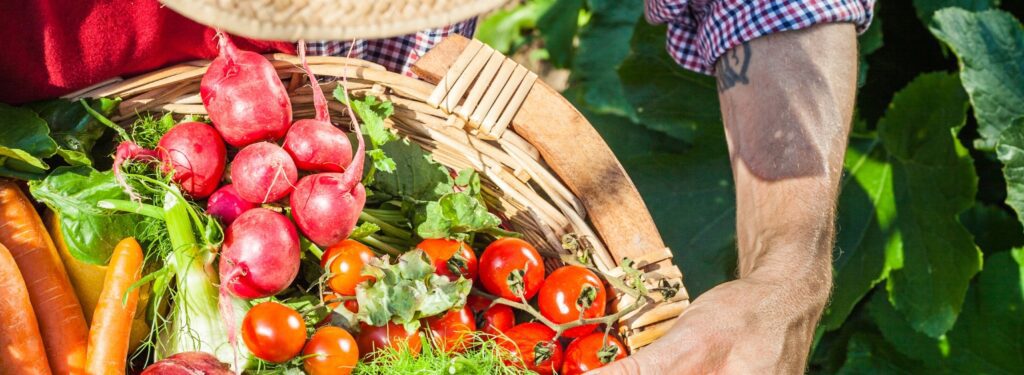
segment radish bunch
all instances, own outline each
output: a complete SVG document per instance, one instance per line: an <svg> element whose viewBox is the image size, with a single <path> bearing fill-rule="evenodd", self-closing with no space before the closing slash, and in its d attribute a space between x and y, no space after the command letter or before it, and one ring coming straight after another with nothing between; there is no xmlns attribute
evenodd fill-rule
<svg viewBox="0 0 1024 375"><path fill-rule="evenodd" d="M366 193L362 184L364 144L357 125L355 130L358 143L355 152L347 134L331 124L326 99L305 59L304 45L300 43L300 58L313 86L315 118L292 121L292 109L288 94L272 64L260 54L240 50L225 36L221 36L219 57L212 61L201 82L201 97L213 126L198 122L187 122L176 125L161 138L155 150L148 150L128 140L117 147L114 169L126 191L132 191L121 176L121 164L128 160L156 163L191 199L207 199L207 212L227 225L219 266L221 291L245 299L263 298L280 293L293 282L299 270L300 259L299 232L318 245L327 247L344 240L353 230L366 199ZM238 151L230 162L230 184L223 183L228 153L225 143ZM292 220L273 208L290 204Z"/></svg>

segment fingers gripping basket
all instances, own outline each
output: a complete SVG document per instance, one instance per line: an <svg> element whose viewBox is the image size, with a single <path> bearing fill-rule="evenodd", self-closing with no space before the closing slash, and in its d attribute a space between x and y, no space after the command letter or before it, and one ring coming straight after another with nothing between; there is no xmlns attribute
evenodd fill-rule
<svg viewBox="0 0 1024 375"><path fill-rule="evenodd" d="M423 80L385 71L383 67L366 61L334 57L309 57L309 64L319 77L336 77L335 81L321 85L327 93L343 82L353 96L375 95L394 102L395 114L386 124L433 153L435 160L453 169L475 168L483 177L485 199L547 257L548 268L558 265L558 254L568 252L562 248L562 236L573 232L589 241L596 266L611 274L622 274L619 264L624 256L636 261L636 267L645 273L646 283L653 287L665 280L682 284L682 273L671 262L671 252L666 248L638 192L606 144L578 111L554 90L537 80L536 75L480 42L456 36L447 38L419 61L413 69ZM206 114L199 95L199 84L209 62L199 61L174 66L127 80L114 80L68 95L72 99L88 97L119 97L123 100L113 120L130 124L135 114L143 112L172 112L178 114ZM675 297L667 300L657 294L658 303L624 316L618 328L631 352L659 338L689 303L684 287ZM268 55L289 91L295 118L313 118L312 93L295 55ZM621 307L634 302L624 295L614 306ZM331 101L331 111L345 111L343 104ZM349 118L339 114L331 117L344 126Z"/></svg>

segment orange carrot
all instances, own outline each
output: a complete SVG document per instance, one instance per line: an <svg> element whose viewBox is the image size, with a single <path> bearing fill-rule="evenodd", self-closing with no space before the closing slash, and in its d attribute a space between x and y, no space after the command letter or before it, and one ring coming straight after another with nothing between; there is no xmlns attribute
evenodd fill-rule
<svg viewBox="0 0 1024 375"><path fill-rule="evenodd" d="M12 256L7 248L0 244L0 295L4 296L0 300L0 374L30 373L35 374L50 374L50 369L46 359L46 354L36 319L23 278Z"/></svg>
<svg viewBox="0 0 1024 375"><path fill-rule="evenodd" d="M143 262L143 256L139 243L133 238L129 237L120 241L113 251L107 270L103 287L93 315L92 324L90 328L86 369L89 374L124 374L133 320L140 293L137 288L129 292L129 288L140 279Z"/></svg>
<svg viewBox="0 0 1024 375"><path fill-rule="evenodd" d="M84 370L88 337L88 328L80 305L64 267L49 235L33 205L14 182L0 179L0 242L9 249L24 279L32 306L36 315L50 367L54 374L81 374Z"/></svg>

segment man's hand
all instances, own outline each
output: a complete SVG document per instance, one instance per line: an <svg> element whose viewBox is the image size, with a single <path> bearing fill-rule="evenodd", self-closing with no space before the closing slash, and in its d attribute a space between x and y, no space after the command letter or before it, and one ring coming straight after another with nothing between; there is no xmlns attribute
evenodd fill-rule
<svg viewBox="0 0 1024 375"><path fill-rule="evenodd" d="M803 373L815 326L828 298L831 285L831 252L833 243L835 206L854 100L856 76L856 37L853 24L822 24L803 30L768 35L737 47L722 56L717 66L720 100L732 162L737 198L737 237L739 256L739 279L718 286L698 297L663 338L628 358L591 373L603 374L666 374L751 373L790 374Z"/></svg>

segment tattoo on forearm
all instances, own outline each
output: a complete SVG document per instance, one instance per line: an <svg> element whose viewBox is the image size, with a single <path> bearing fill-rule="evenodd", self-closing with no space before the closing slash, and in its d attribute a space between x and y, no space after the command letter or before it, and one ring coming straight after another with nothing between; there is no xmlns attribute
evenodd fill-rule
<svg viewBox="0 0 1024 375"><path fill-rule="evenodd" d="M737 85L745 85L749 84L749 79L747 73L752 54L751 48L748 42L744 42L742 45L734 48L721 57L718 69L718 78L717 83L719 92L723 92Z"/></svg>

